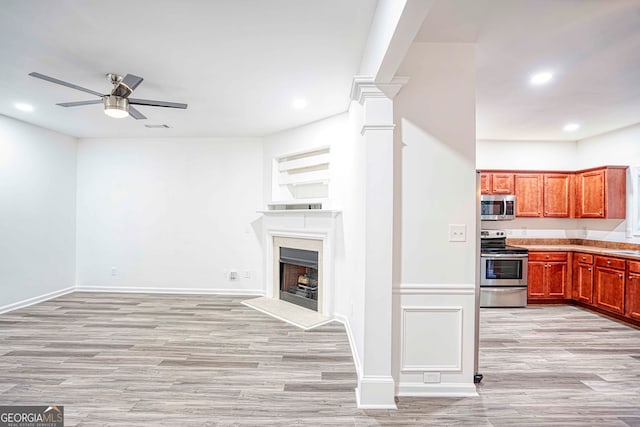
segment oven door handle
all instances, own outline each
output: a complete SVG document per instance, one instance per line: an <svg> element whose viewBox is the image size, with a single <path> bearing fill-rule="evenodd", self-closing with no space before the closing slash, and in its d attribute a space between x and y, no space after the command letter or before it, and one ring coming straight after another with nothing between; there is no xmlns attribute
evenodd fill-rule
<svg viewBox="0 0 640 427"><path fill-rule="evenodd" d="M481 253L481 257L488 258L528 258L528 254L485 254Z"/></svg>

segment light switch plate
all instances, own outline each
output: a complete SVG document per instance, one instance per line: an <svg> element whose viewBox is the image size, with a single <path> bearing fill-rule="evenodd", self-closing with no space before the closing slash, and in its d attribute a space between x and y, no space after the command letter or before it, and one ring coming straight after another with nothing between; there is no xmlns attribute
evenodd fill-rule
<svg viewBox="0 0 640 427"><path fill-rule="evenodd" d="M466 242L466 224L449 224L449 234L448 232L450 242Z"/></svg>

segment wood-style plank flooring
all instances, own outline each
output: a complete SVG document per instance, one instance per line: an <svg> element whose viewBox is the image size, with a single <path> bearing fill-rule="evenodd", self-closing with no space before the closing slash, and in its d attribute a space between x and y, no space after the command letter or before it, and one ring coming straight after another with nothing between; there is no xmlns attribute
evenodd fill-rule
<svg viewBox="0 0 640 427"><path fill-rule="evenodd" d="M64 404L66 426L334 425L339 426L365 425L574 426L640 426L640 331L586 311L570 306L538 306L525 309L482 309L481 318L480 372L485 376L477 398L398 398L398 410L360 410L355 407L356 376L344 327L337 322L306 332L239 304L245 297L86 293L75 293L0 316L0 405Z"/></svg>

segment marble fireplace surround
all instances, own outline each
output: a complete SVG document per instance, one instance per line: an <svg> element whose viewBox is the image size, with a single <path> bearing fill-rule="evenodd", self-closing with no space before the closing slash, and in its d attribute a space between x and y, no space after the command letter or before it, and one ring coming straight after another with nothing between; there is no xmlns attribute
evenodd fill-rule
<svg viewBox="0 0 640 427"><path fill-rule="evenodd" d="M279 299L279 247L287 247L318 251L318 313L330 317L334 317L334 263L335 219L338 211L321 210L313 211L263 211L264 217L264 240L263 247L265 267L265 296L270 298Z"/></svg>

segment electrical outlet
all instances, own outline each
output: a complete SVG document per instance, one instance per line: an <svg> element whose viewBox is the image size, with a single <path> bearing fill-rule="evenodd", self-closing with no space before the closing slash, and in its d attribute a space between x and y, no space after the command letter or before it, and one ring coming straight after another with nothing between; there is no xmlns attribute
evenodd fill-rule
<svg viewBox="0 0 640 427"><path fill-rule="evenodd" d="M449 224L449 242L462 242L466 241L466 224Z"/></svg>
<svg viewBox="0 0 640 427"><path fill-rule="evenodd" d="M441 374L438 372L424 372L423 375L423 382L426 383L440 383L441 381Z"/></svg>
<svg viewBox="0 0 640 427"><path fill-rule="evenodd" d="M243 273L243 277L247 279L250 279L251 278L251 274L250 270L245 270Z"/></svg>
<svg viewBox="0 0 640 427"><path fill-rule="evenodd" d="M117 271L116 267L112 267L111 270L111 276L117 276Z"/></svg>

